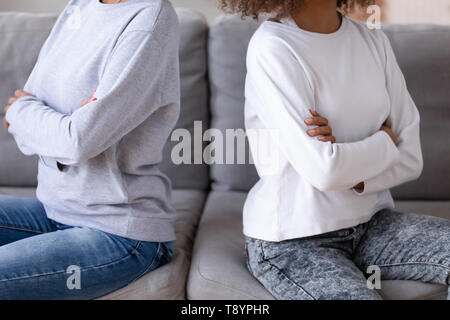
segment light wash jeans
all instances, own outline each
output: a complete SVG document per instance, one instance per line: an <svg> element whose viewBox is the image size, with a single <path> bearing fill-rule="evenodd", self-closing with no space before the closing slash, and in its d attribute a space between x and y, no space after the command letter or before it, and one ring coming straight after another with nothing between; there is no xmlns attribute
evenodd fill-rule
<svg viewBox="0 0 450 320"><path fill-rule="evenodd" d="M315 236L278 242L270 242L247 237L246 244L247 266L250 271L275 298L286 300L314 300L318 299L377 300L381 298L377 291L367 286L366 273L370 265L379 267L381 280L413 280L450 286L450 220L416 214L396 212L389 209L383 209L375 214L369 222L353 227Z"/></svg>
<svg viewBox="0 0 450 320"><path fill-rule="evenodd" d="M164 243L144 242L125 238L89 228L67 226L48 219L43 205L36 199L20 198L0 195L0 299L93 299L107 294L127 285L147 273L169 262L172 256L173 242Z"/></svg>

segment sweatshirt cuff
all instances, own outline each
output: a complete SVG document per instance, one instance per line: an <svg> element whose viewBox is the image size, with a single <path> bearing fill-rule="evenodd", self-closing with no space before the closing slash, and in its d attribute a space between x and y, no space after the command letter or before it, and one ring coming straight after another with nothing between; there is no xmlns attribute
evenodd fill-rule
<svg viewBox="0 0 450 320"><path fill-rule="evenodd" d="M26 96L20 98L16 100L16 102L11 105L8 110L5 116L6 120L10 125L8 132L12 134L11 130L14 126L17 117L18 111L19 111L21 106L20 107L21 102L29 100L30 101L31 101L35 98L30 96Z"/></svg>
<svg viewBox="0 0 450 320"><path fill-rule="evenodd" d="M385 156L391 158L391 167L397 164L401 159L401 154L399 150L388 134L385 131L381 130L374 135L379 135L380 139L387 140L386 142L387 148ZM352 190L356 195L361 196L372 193L376 189L376 185L375 181L377 177L373 177L375 178L368 179L364 181L364 188L362 192L359 192L352 188ZM378 149L377 152L381 152Z"/></svg>

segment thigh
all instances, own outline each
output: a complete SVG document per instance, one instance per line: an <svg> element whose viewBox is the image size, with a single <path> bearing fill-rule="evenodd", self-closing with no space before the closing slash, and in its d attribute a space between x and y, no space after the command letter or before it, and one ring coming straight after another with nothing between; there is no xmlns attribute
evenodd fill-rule
<svg viewBox="0 0 450 320"><path fill-rule="evenodd" d="M367 268L370 264L380 267L382 280L415 280L449 285L450 265L450 220L418 214L397 212L389 209L385 209L377 213L369 223L367 231L361 240L355 252L355 262L362 268Z"/></svg>
<svg viewBox="0 0 450 320"><path fill-rule="evenodd" d="M21 198L3 195L0 195L0 246L16 241L43 233L55 231L56 228L47 217L45 210L41 202L34 198Z"/></svg>
<svg viewBox="0 0 450 320"><path fill-rule="evenodd" d="M0 247L0 299L90 299L102 296L118 289L132 282L142 275L160 266L168 261L168 254L163 243L142 242L116 236L88 228L70 228L40 235L22 240Z"/></svg>
<svg viewBox="0 0 450 320"><path fill-rule="evenodd" d="M350 259L350 253L342 248L341 244L336 242L342 240L330 239L291 240L278 243L247 239L248 265L250 271L275 298L285 300L309 300L324 299L335 300L339 299L354 300L377 300L381 298L377 292L368 288L365 276Z"/></svg>

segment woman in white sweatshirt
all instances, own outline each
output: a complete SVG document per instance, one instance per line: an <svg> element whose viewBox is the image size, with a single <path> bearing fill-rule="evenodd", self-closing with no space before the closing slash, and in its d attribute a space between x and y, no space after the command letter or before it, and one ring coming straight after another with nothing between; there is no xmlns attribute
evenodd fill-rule
<svg viewBox="0 0 450 320"><path fill-rule="evenodd" d="M221 0L225 9L256 18L263 13L275 17L262 24L253 37L248 48L245 117L247 129L266 130L276 133L277 141L271 153L277 153L278 165L270 171L265 170L266 158L257 152L257 135L248 135L260 179L250 192L244 207L244 229L249 270L277 299L380 299L379 293L367 286L365 275L379 269L382 279L405 279L431 282L449 285L450 255L450 220L395 211L390 188L419 177L423 164L419 133L419 113L407 90L405 81L387 37L381 30L371 30L364 24L349 19L342 13L356 4L367 6L371 0L271 0L267 1L245 0Z"/></svg>

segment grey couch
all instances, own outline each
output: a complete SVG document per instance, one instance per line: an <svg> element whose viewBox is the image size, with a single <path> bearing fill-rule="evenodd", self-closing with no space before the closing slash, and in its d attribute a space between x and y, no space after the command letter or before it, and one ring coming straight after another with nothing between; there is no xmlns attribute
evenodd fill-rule
<svg viewBox="0 0 450 320"><path fill-rule="evenodd" d="M174 188L173 202L178 212L176 231L178 239L174 259L171 263L143 277L134 283L101 299L274 299L247 271L244 263L241 215L246 194L258 178L253 165L174 165L170 160L170 151L175 142L168 142L162 168L172 179ZM386 26L409 87L422 115L422 143L425 159L425 169L420 179L392 190L398 209L450 218L450 150L450 141L446 138L447 128L450 124L450 46L450 28L427 25ZM245 57L248 41L257 27L256 23L229 16L220 17L210 29L203 17L192 10L178 9L182 32L180 49L182 94L182 113L177 127L193 131L193 121L202 121L204 130L211 126L221 130L243 128L243 87L245 75ZM14 89L22 87L37 57L40 48L55 20L54 16L13 13L0 13L0 35L3 45L0 49L0 101L6 101ZM36 159L24 157L17 149L13 140L4 130L0 130L0 194L33 196L36 182ZM434 299L445 298L448 289L443 286L403 281L382 281L382 295L388 299Z"/></svg>

